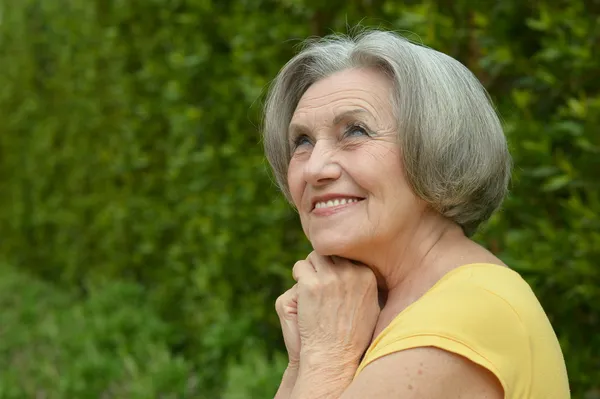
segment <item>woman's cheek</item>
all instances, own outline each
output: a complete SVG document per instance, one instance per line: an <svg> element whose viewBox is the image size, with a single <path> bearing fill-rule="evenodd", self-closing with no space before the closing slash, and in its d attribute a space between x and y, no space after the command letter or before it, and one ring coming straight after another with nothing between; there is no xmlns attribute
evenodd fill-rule
<svg viewBox="0 0 600 399"><path fill-rule="evenodd" d="M287 177L289 190L292 197L292 201L297 208L299 207L302 195L302 179L301 168L300 164L292 159L289 165Z"/></svg>

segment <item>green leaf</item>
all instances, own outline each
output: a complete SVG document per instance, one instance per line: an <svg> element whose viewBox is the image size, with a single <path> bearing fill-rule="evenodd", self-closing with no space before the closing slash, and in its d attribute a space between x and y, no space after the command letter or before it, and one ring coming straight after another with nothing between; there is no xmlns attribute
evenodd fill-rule
<svg viewBox="0 0 600 399"><path fill-rule="evenodd" d="M570 176L566 175L558 175L550 179L543 185L542 190L546 192L551 192L556 191L568 185L572 180Z"/></svg>

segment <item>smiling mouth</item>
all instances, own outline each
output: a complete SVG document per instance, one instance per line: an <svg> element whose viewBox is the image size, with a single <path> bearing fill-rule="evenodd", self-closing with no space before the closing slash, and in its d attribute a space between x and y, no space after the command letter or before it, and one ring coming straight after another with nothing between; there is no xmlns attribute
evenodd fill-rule
<svg viewBox="0 0 600 399"><path fill-rule="evenodd" d="M351 204L359 202L365 199L363 198L341 198L339 199L324 201L317 202L314 207L315 211L317 209L322 209L333 208L339 206Z"/></svg>

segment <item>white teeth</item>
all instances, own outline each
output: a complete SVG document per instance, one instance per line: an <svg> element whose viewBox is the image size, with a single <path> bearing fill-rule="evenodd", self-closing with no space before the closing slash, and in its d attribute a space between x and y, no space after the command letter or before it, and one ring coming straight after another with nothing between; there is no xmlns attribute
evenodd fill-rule
<svg viewBox="0 0 600 399"><path fill-rule="evenodd" d="M320 202L316 203L315 206L316 209L332 207L342 205L354 203L359 201L358 199L354 198L344 198L342 199L338 199Z"/></svg>

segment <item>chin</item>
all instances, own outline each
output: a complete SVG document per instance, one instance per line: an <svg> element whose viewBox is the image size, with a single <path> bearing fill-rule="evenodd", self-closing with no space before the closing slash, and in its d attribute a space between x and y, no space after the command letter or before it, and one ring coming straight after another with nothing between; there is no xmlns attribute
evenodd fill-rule
<svg viewBox="0 0 600 399"><path fill-rule="evenodd" d="M356 249L361 245L350 237L342 237L331 235L328 237L318 235L311 238L310 241L314 250L319 254L323 256L337 256L352 259L356 252Z"/></svg>

